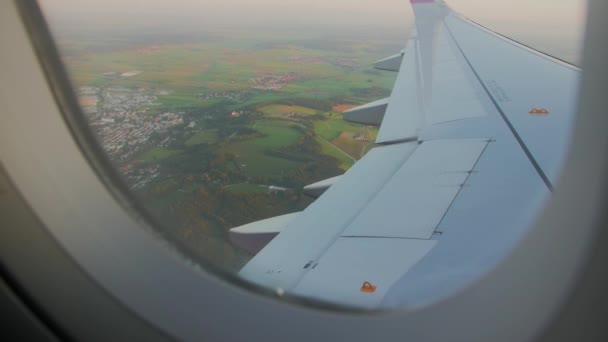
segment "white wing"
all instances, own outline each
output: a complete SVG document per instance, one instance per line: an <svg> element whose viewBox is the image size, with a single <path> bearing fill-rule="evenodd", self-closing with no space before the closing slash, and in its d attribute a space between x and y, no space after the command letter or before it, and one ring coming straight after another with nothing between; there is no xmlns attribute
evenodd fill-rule
<svg viewBox="0 0 608 342"><path fill-rule="evenodd" d="M328 189L303 212L279 220L263 221L232 231L236 239L249 235L260 245L259 237L267 244L239 273L242 277L260 285L282 289L288 293L364 308L418 306L447 295L465 286L491 268L503 257L525 232L552 191L566 151L575 109L580 71L575 67L501 36L451 11L442 1L412 0L416 18L416 28L403 53L378 62L377 68L400 71L390 97L343 113L346 120L371 124L381 124L376 147L341 177L312 185L308 190L317 195ZM268 222L271 234L258 234Z"/></svg>

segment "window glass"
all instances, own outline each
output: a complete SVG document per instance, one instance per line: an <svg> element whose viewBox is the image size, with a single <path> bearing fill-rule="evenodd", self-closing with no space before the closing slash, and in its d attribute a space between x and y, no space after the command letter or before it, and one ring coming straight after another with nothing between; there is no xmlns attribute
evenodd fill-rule
<svg viewBox="0 0 608 342"><path fill-rule="evenodd" d="M99 143L132 192L158 224L153 227L190 261L214 265L237 274L273 237L298 219L297 214L242 228L247 234L233 234L231 229L270 218L303 211L317 200L305 193L305 186L343 174L375 147L379 127L345 121L341 112L390 96L398 73L374 69L373 62L403 51L414 28L414 14L408 1L332 1L224 0L220 1L40 0L41 4L82 109ZM582 0L560 1L490 1L452 0L447 3L457 12L493 30L573 64L580 64L585 5ZM417 261L441 242L442 231L434 230L428 246L362 244L356 249L333 238L319 243L337 247L319 254L302 264L302 270L313 272L324 255L335 270L354 263L376 269L373 256L383 254L392 262L381 264L380 268L397 269L377 276L391 279L393 286L400 278L407 263L415 274ZM299 295L328 299L319 294L331 286L331 269L319 268L320 281L313 277L267 285ZM352 281L357 292L374 294L378 285L373 279L355 277ZM400 291L392 291L371 307L400 305ZM504 92L498 82L486 84L493 95ZM437 290L438 284L427 284L423 279L411 286ZM337 303L358 305L340 297L341 290L334 288ZM270 265L264 269L266 273L289 272ZM439 195L437 202L451 203L452 197ZM301 242L292 240L282 248L286 251ZM529 114L538 114L546 108L534 107ZM407 249L419 254L419 258L402 251ZM498 256L482 266L496 263ZM377 217L378 226L382 226L382 215ZM423 48L417 58L425 59ZM394 255L384 251L394 248ZM417 5L429 1L412 1Z"/></svg>

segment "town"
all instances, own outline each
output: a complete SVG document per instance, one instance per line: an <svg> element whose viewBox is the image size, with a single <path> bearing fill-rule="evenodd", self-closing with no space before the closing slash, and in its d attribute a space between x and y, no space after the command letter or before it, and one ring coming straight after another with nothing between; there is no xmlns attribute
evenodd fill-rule
<svg viewBox="0 0 608 342"><path fill-rule="evenodd" d="M89 122L103 148L113 161L127 161L147 143L153 134L163 134L173 127L184 123L182 113L176 113L166 112L159 115L151 115L147 108L154 106L157 97L144 89L133 89L115 86L104 89L92 87L81 87L79 92L81 105L88 116Z"/></svg>
<svg viewBox="0 0 608 342"><path fill-rule="evenodd" d="M287 72L289 73L271 74L266 74L260 75L251 80L255 84L251 87L254 89L265 90L269 90L276 91L281 89L291 83L302 79L303 78L294 72Z"/></svg>

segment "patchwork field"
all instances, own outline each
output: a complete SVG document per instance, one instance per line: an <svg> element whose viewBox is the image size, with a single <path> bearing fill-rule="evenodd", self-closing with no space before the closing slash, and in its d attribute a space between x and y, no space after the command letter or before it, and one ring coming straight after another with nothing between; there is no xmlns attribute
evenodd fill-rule
<svg viewBox="0 0 608 342"><path fill-rule="evenodd" d="M255 193L262 193L267 192L267 187L255 184L245 183L240 183L242 184L237 184L229 185L223 188L226 190L236 194L243 194L248 193L246 194Z"/></svg>
<svg viewBox="0 0 608 342"><path fill-rule="evenodd" d="M206 130L199 132L194 135L188 139L185 143L186 146L189 146L201 144L214 144L219 141L218 140L218 135L216 130Z"/></svg>
<svg viewBox="0 0 608 342"><path fill-rule="evenodd" d="M258 110L270 116L277 117L295 117L313 115L317 113L317 111L311 108L303 107L304 106L288 105L274 104L263 106L258 108Z"/></svg>
<svg viewBox="0 0 608 342"><path fill-rule="evenodd" d="M323 154L329 155L339 161L338 167L344 171L348 170L354 163L354 161L352 157L341 151L329 142L319 137L316 138L317 143L321 146L321 150Z"/></svg>
<svg viewBox="0 0 608 342"><path fill-rule="evenodd" d="M341 115L336 115L326 120L320 120L314 122L314 128L315 132L324 138L328 140L332 140L337 138L344 132L356 134L367 134L372 130L367 126L350 123L342 120Z"/></svg>
<svg viewBox="0 0 608 342"><path fill-rule="evenodd" d="M144 153L141 157L142 160L149 161L153 161L157 162L175 155L179 154L181 152L178 150L176 150L165 147L154 147Z"/></svg>
<svg viewBox="0 0 608 342"><path fill-rule="evenodd" d="M265 150L264 148L258 145L247 142L240 142L226 145L222 149L223 152L229 152L235 154L241 171L249 177L271 176L279 176L284 172L295 167L299 163L283 159L270 156L264 154Z"/></svg>
<svg viewBox="0 0 608 342"><path fill-rule="evenodd" d="M401 50L400 42L341 37L330 40L308 37L295 37L278 32L254 35L246 32L217 32L215 36L164 40L155 38L146 44L133 37L101 40L97 38L64 40L60 44L72 82L80 91L80 102L99 111L90 116L115 147L117 137L128 137L116 161L150 213L161 223L160 233L177 244L184 253L195 259L211 261L223 266L238 269L247 258L227 241L227 229L240 224L304 209L312 200L301 193L302 186L343 173L369 150L377 133L376 128L344 122L341 112L358 105L388 96L395 78L395 73L377 71L370 66L374 61ZM146 142L134 147L133 141ZM121 122L127 122L129 128L122 127ZM130 116L137 112L137 119Z"/></svg>
<svg viewBox="0 0 608 342"><path fill-rule="evenodd" d="M274 149L287 146L296 143L302 133L294 123L287 121L267 121L265 120L256 122L253 127L256 130L266 135L265 136L257 139L250 140L249 143L265 149Z"/></svg>
<svg viewBox="0 0 608 342"><path fill-rule="evenodd" d="M261 104L291 96L322 98L341 96L349 102L362 103L373 99L376 93L363 90L370 88L389 90L394 82L394 74L387 72L377 72L371 68L371 63L393 52L382 43L383 50L376 50L371 43L359 42L357 48L350 47L347 58L338 43L332 50L323 44L323 49L308 42L305 47L292 43L265 43L251 44L252 38L241 34L228 39L214 39L204 43L160 44L129 49L127 41L115 46L108 42L108 46L87 45L88 42L68 41L61 44L63 50L70 52L64 59L74 83L80 85L106 86L115 85L170 90L171 94L159 96L159 103L168 106L208 106L213 104L200 98L198 94L210 90L215 92L228 91L250 91L253 95L239 103L244 105ZM257 85L264 89L267 84L255 84L255 78L266 75L282 75L292 73L292 79L279 84L275 92L255 91ZM272 37L254 37L254 41L263 41ZM126 76L133 71L140 71L137 75Z"/></svg>
<svg viewBox="0 0 608 342"><path fill-rule="evenodd" d="M349 155L356 159L360 159L372 141L370 135L365 133L358 134L350 132L342 132L339 136L331 141L332 145L333 144Z"/></svg>

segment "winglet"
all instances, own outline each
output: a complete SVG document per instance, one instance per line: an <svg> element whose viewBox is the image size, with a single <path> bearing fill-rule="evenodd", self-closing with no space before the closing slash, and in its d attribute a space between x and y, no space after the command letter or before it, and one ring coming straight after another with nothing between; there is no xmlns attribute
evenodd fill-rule
<svg viewBox="0 0 608 342"><path fill-rule="evenodd" d="M254 222L241 226L230 229L229 236L231 242L253 255L257 254L262 249L294 220L299 214L300 212L288 214L274 217L259 221Z"/></svg>
<svg viewBox="0 0 608 342"><path fill-rule="evenodd" d="M342 175L334 177L317 182L313 184L308 185L303 188L303 193L314 198L318 198L319 197L342 177Z"/></svg>
<svg viewBox="0 0 608 342"><path fill-rule="evenodd" d="M383 59L382 59L374 63L374 67L375 69L398 72L399 70L402 62L403 56L403 52L400 53Z"/></svg>
<svg viewBox="0 0 608 342"><path fill-rule="evenodd" d="M343 112L343 119L347 121L367 125L380 126L384 117L390 98L386 98L380 100L374 101L358 107L353 108Z"/></svg>

